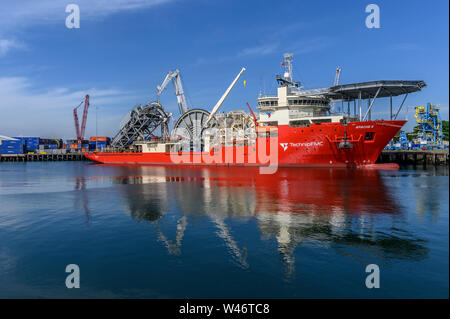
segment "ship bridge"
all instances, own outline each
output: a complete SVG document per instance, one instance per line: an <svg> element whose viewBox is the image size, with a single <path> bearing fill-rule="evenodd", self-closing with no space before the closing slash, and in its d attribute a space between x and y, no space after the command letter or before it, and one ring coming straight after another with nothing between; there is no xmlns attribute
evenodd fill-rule
<svg viewBox="0 0 450 319"><path fill-rule="evenodd" d="M327 115L331 117L337 117L332 121L338 121L344 117L354 120L364 121L371 120L371 112L377 98L390 98L390 120L396 120L409 94L419 91L427 85L424 81L381 80L379 81L363 82L340 85L336 85L328 88L323 88L308 90L302 90L292 86L284 86L278 87L278 96L260 96L258 99L258 107L263 114L263 119L267 113L269 118L272 111L281 111L286 108L289 112L290 118L294 115L304 117L322 117L330 111L329 103L337 104L339 101L342 105L341 112ZM403 100L394 112L393 97L403 95ZM367 100L367 109L363 111L363 100ZM271 121L267 118L264 122ZM351 105L353 103L353 113Z"/></svg>
<svg viewBox="0 0 450 319"><path fill-rule="evenodd" d="M371 112L377 98L390 97L390 120L395 120L401 111L407 97L411 93L419 91L426 86L425 81L386 80L363 82L339 85L341 68L337 67L333 86L326 88L303 90L299 82L293 81L292 68L293 53L286 53L282 64L285 68L284 76L277 76L278 87L276 96L259 96L257 107L260 111L260 121L263 125L290 124L300 121L313 122L313 120L336 122L345 121L362 121L371 120ZM393 110L393 97L404 95L401 103L394 114ZM342 105L339 112L333 112L332 105L336 105L339 101ZM363 100L367 100L367 109L363 111ZM351 102L353 102L353 113L351 109ZM348 104L346 109L344 103Z"/></svg>

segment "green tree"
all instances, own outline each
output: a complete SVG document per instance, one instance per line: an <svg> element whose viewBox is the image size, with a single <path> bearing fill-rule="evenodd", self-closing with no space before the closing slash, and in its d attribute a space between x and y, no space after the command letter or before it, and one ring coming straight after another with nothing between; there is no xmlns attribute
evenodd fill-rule
<svg viewBox="0 0 450 319"><path fill-rule="evenodd" d="M407 140L410 141L411 141L416 138L418 134L421 130L419 125L417 125L413 128L412 132L408 132L407 135Z"/></svg>
<svg viewBox="0 0 450 319"><path fill-rule="evenodd" d="M449 141L449 121L447 121L443 120L442 123L443 132L443 136L444 140Z"/></svg>

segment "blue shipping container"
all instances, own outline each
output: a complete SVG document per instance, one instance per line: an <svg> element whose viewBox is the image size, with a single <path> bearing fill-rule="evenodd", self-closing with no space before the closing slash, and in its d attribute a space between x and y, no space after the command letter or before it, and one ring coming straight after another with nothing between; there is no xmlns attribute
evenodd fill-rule
<svg viewBox="0 0 450 319"><path fill-rule="evenodd" d="M34 151L36 151L38 148L40 138L38 137L13 137L22 141L23 141L24 149L25 152Z"/></svg>
<svg viewBox="0 0 450 319"><path fill-rule="evenodd" d="M0 142L0 146L11 145L21 145L23 144L21 140L1 140Z"/></svg>
<svg viewBox="0 0 450 319"><path fill-rule="evenodd" d="M23 154L23 149L21 148L1 148L0 146L0 154Z"/></svg>

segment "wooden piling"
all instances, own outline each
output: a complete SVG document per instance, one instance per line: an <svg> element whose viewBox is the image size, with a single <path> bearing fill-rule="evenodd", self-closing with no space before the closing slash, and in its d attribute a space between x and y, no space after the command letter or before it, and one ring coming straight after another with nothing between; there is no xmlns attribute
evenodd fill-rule
<svg viewBox="0 0 450 319"><path fill-rule="evenodd" d="M441 165L448 165L449 161L449 150L386 150L381 153L377 163L389 163L408 164L419 165L417 164L438 166Z"/></svg>
<svg viewBox="0 0 450 319"><path fill-rule="evenodd" d="M83 153L68 153L64 154L0 154L0 162L25 162L46 161L82 161L87 160Z"/></svg>

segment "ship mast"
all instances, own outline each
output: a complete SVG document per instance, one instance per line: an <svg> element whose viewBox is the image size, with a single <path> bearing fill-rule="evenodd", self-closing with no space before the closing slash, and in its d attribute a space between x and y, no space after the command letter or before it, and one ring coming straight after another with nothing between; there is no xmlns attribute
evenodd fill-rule
<svg viewBox="0 0 450 319"><path fill-rule="evenodd" d="M295 82L293 79L292 64L293 56L295 56L291 53L285 53L284 56L284 60L281 64L285 69L284 75L282 76L277 75L277 77L276 78L280 86L292 87L300 88L300 82Z"/></svg>
<svg viewBox="0 0 450 319"><path fill-rule="evenodd" d="M285 53L284 56L284 63L285 69L284 78L291 83L293 82L292 68L292 64L293 54L291 53Z"/></svg>

